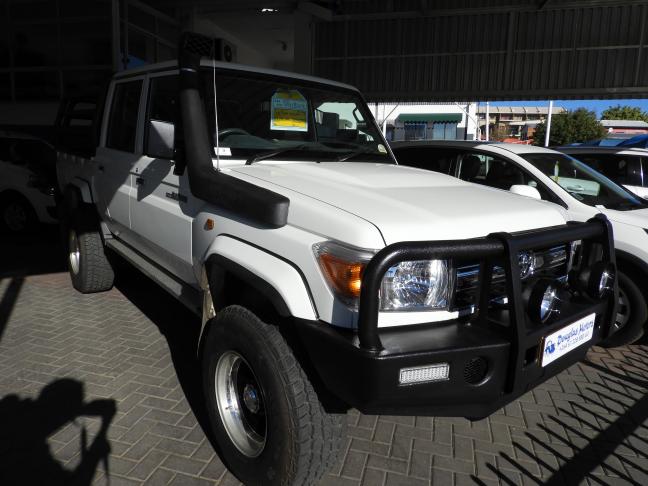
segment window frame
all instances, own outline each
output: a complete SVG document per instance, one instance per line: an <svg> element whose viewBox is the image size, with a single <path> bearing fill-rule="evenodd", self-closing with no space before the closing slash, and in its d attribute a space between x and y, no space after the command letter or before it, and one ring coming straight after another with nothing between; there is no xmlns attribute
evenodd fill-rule
<svg viewBox="0 0 648 486"><path fill-rule="evenodd" d="M111 81L108 95L104 107L104 112L102 121L101 140L100 147L104 149L114 150L123 153L130 154L141 155L143 146L142 139L143 119L146 106L144 94L148 92L148 79L146 75L140 75ZM137 115L135 137L133 152L127 151L117 148L107 146L109 127L115 95L117 87L121 85L136 82L141 83Z"/></svg>
<svg viewBox="0 0 648 486"><path fill-rule="evenodd" d="M151 73L146 76L146 90L143 102L143 110L142 133L142 149L141 153L147 157L173 161L173 158L164 158L157 156L153 156L147 153L149 130L148 124L151 104L152 88L153 83L156 79L175 76L177 78L179 87L179 77L180 73L177 69L176 71L167 71ZM175 131L178 127L178 117L175 118L177 119L173 121L175 138L174 136L174 146L177 135ZM178 111L175 115L179 115L179 106Z"/></svg>

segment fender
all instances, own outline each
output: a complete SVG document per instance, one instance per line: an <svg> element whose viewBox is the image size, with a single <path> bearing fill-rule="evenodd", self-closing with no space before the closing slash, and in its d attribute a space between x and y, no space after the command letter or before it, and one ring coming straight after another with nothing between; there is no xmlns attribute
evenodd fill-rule
<svg viewBox="0 0 648 486"><path fill-rule="evenodd" d="M220 234L213 242L208 250L204 260L207 271L213 273L214 267L234 274L257 290L271 301L280 315L312 320L317 320L318 316L305 279L295 266L278 256L234 238ZM211 289L212 293L216 293L215 289Z"/></svg>
<svg viewBox="0 0 648 486"><path fill-rule="evenodd" d="M90 187L89 183L86 181L75 176L74 178L70 180L66 189L65 194L67 196L69 190L73 190L72 188L76 189L78 193L78 199L81 199L75 201L76 203L80 202L88 204L94 204Z"/></svg>

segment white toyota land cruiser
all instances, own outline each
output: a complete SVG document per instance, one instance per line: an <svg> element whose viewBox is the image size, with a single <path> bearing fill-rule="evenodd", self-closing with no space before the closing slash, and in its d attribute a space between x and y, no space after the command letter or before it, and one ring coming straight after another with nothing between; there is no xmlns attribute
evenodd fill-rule
<svg viewBox="0 0 648 486"><path fill-rule="evenodd" d="M228 468L246 484L311 484L319 478L336 458L344 431L344 412L352 406L366 413L438 415L484 417L584 357L587 349L609 335L616 305L615 265L611 229L605 217L569 224L553 205L470 184L445 175L397 165L359 92L348 85L294 74L202 60L213 47L211 40L187 33L181 39L179 64L165 63L119 73L112 79L100 118L96 151L81 153L59 152L58 169L69 237L69 268L73 284L80 292L98 292L113 286L110 252L121 255L204 318L199 350L203 366L204 393L212 430ZM74 109L62 117L59 140L74 139Z"/></svg>

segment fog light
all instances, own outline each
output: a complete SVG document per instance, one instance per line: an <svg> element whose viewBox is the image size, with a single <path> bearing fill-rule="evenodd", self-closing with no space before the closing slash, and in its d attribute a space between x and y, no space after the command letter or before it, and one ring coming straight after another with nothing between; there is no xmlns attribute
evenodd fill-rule
<svg viewBox="0 0 648 486"><path fill-rule="evenodd" d="M589 267L582 270L577 277L577 286L580 290L584 290L592 299L602 299L609 295L614 289L616 274L614 265L609 262L598 261Z"/></svg>
<svg viewBox="0 0 648 486"><path fill-rule="evenodd" d="M406 385L430 382L448 380L449 376L449 363L438 363L440 364L429 365L417 367L403 368L400 370L399 383L401 385Z"/></svg>
<svg viewBox="0 0 648 486"><path fill-rule="evenodd" d="M527 301L527 311L531 317L535 322L543 324L547 322L556 314L560 313L560 308L561 300L559 295L561 288L559 283L548 279L539 279L533 286Z"/></svg>

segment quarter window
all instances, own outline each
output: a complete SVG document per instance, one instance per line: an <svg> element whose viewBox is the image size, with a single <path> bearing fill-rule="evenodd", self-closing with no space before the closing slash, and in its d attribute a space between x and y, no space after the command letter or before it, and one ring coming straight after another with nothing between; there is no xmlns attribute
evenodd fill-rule
<svg viewBox="0 0 648 486"><path fill-rule="evenodd" d="M142 80L120 83L115 86L112 102L106 144L107 147L127 152L134 152L138 114L142 84Z"/></svg>

